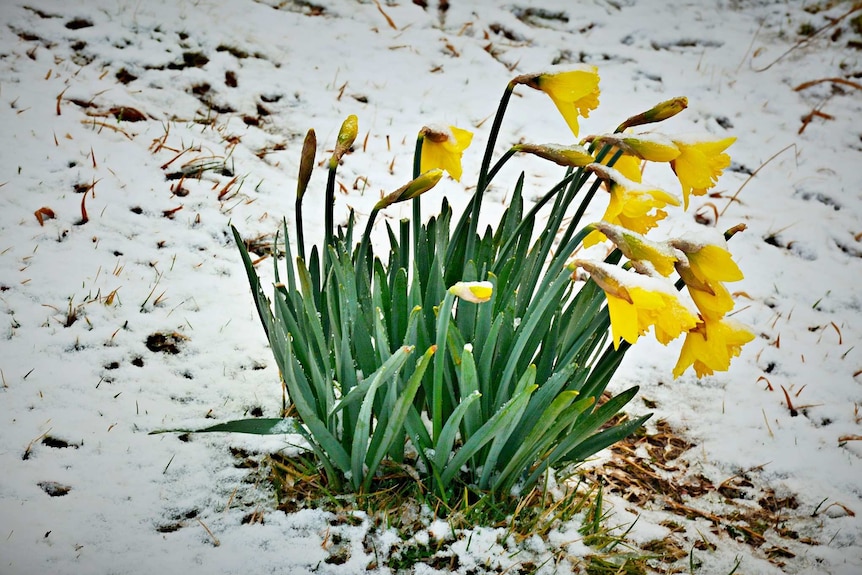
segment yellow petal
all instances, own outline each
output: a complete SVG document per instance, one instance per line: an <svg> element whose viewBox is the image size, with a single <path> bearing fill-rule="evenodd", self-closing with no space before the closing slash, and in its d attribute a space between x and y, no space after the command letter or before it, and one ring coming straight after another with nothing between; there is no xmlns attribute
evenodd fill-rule
<svg viewBox="0 0 862 575"><path fill-rule="evenodd" d="M455 181L460 181L462 173L462 157L464 150L472 143L473 133L453 126L446 127L424 128L421 133L425 135L422 144L420 171L425 172L434 168L444 169Z"/></svg>
<svg viewBox="0 0 862 575"><path fill-rule="evenodd" d="M743 279L742 271L733 260L729 251L719 246L713 245L705 245L698 252L687 255L694 274L703 281L737 281Z"/></svg>
<svg viewBox="0 0 862 575"><path fill-rule="evenodd" d="M637 308L634 305L622 299L606 293L611 324L614 348L618 350L620 339L624 340L631 344L636 343L639 335Z"/></svg>
<svg viewBox="0 0 862 575"><path fill-rule="evenodd" d="M599 80L598 69L594 66L583 66L580 68L561 72L540 74L535 80L535 87L545 92L552 100L569 126L575 136L579 133L578 116L588 117L590 111L599 106Z"/></svg>
<svg viewBox="0 0 862 575"><path fill-rule="evenodd" d="M712 138L703 139L681 138L673 140L680 151L680 155L675 159L671 161L671 165L679 180L682 188L685 208L688 207L689 194L701 195L714 186L723 170L730 165L730 156L722 152L735 141L734 137L720 139Z"/></svg>

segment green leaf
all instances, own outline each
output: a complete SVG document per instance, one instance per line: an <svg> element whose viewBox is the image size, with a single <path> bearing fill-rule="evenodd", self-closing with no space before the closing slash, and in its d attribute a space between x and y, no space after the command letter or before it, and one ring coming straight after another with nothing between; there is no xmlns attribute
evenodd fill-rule
<svg viewBox="0 0 862 575"><path fill-rule="evenodd" d="M150 435L166 433L192 433L225 432L240 433L260 435L279 435L300 433L298 424L294 418L250 418L230 421L199 429L167 429L151 431Z"/></svg>
<svg viewBox="0 0 862 575"><path fill-rule="evenodd" d="M368 468L362 490L368 490L372 479L384 455L396 439L405 435L405 423L409 412L413 407L412 403L421 383L423 375L431 361L431 357L435 352L435 348L431 347L423 354L405 387L400 393L392 411L388 424L384 428L378 427L373 434L382 433L382 438L378 443L372 442L372 448L367 455L366 462Z"/></svg>
<svg viewBox="0 0 862 575"><path fill-rule="evenodd" d="M528 400L530 396L538 386L533 385L527 388L513 398L483 424L481 428L460 448L444 469L440 475L442 488L446 488L463 465L485 445L506 429L510 422L513 412L517 412Z"/></svg>
<svg viewBox="0 0 862 575"><path fill-rule="evenodd" d="M434 460L434 464L438 470L443 470L447 462L452 451L458 430L462 419L466 414L471 405L481 397L477 390L471 394L463 398L446 421L435 445L434 449L435 453Z"/></svg>

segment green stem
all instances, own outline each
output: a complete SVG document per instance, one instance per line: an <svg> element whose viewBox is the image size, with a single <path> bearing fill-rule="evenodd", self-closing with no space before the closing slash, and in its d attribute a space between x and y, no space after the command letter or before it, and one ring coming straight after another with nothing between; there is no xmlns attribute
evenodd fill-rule
<svg viewBox="0 0 862 575"><path fill-rule="evenodd" d="M505 112L514 89L515 83L509 82L502 96L492 125L481 166L476 190L473 197L465 254L464 263L474 258L475 240L483 194L489 182L489 168L497 138L499 134Z"/></svg>
<svg viewBox="0 0 862 575"><path fill-rule="evenodd" d="M434 357L434 364L432 398L432 442L436 446L443 426L443 381L447 344L448 329L455 297L452 293L447 291L438 311L436 340L437 350Z"/></svg>
<svg viewBox="0 0 862 575"><path fill-rule="evenodd" d="M516 149L510 148L495 164L491 169L488 174L486 182L486 185L490 183L499 171L503 166L517 151Z"/></svg>
<svg viewBox="0 0 862 575"><path fill-rule="evenodd" d="M334 158L329 161L329 170L326 189L325 200L325 238L324 247L333 245L334 229L334 218L333 214L334 208L334 198L335 178L338 161Z"/></svg>
<svg viewBox="0 0 862 575"><path fill-rule="evenodd" d="M304 236L302 214L302 196L297 196L295 204L295 214L297 243L299 256L304 262L305 260ZM287 237L285 237L285 241L289 241Z"/></svg>
<svg viewBox="0 0 862 575"><path fill-rule="evenodd" d="M523 229L543 206L552 198L561 191L573 180L575 174L570 174L563 179L533 205L529 212L523 217L502 248L498 253L494 266L494 274L498 273L506 257L513 247L515 242Z"/></svg>
<svg viewBox="0 0 862 575"><path fill-rule="evenodd" d="M413 253L417 255L419 246L418 246L421 224L421 206L420 197L418 196L412 200L412 216L413 238L414 248ZM417 138L415 146L412 178L415 179L419 177L421 168L421 161L422 149L424 141L424 135L420 132Z"/></svg>
<svg viewBox="0 0 862 575"><path fill-rule="evenodd" d="M584 214L588 206L602 182L600 179L596 179L582 201L560 242L563 246L569 240L577 227L580 225L580 221ZM597 162L600 164L610 149L610 146L604 146L597 156ZM623 153L619 150L609 161L607 166L611 168ZM578 190L585 183L589 176L589 173L584 173L576 185Z"/></svg>
<svg viewBox="0 0 862 575"><path fill-rule="evenodd" d="M365 230L363 234L356 263L356 274L358 275L360 267L363 264L361 262L365 261L367 273L371 277L372 267L372 255L370 251L370 236L374 222L379 211L379 209L375 207L370 214L368 220Z"/></svg>

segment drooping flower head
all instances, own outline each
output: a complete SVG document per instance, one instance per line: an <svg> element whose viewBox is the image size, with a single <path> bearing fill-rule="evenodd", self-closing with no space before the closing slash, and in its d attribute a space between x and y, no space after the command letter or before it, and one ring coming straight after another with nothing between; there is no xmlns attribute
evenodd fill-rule
<svg viewBox="0 0 862 575"><path fill-rule="evenodd" d="M730 319L722 319L714 320L706 318L697 327L689 331L684 342L679 359L673 371L674 378L679 377L688 367L693 366L698 377L712 374L716 371L727 371L732 358L739 355L742 346L753 340L755 336L745 325Z"/></svg>
<svg viewBox="0 0 862 575"><path fill-rule="evenodd" d="M420 172L426 172L434 168L440 168L446 171L455 181L460 181L462 173L462 157L464 150L472 143L473 133L469 131L452 126L426 126L419 132L423 138L421 154Z"/></svg>
<svg viewBox="0 0 862 575"><path fill-rule="evenodd" d="M605 291L611 324L614 347L618 349L620 341L624 340L632 344L653 325L656 337L663 345L696 326L698 319L694 312L679 299L679 294L670 283L661 278L654 278L626 271L621 268L602 262L583 260L576 260L569 265L583 268L599 286Z"/></svg>
<svg viewBox="0 0 862 575"><path fill-rule="evenodd" d="M690 194L703 195L716 184L718 178L724 169L730 165L730 156L723 151L735 142L736 137L719 138L709 135L698 135L696 136L673 136L673 141L680 150L680 155L674 159L670 163L681 184L685 209L687 209Z"/></svg>
<svg viewBox="0 0 862 575"><path fill-rule="evenodd" d="M560 112L575 136L579 133L578 117L588 117L591 110L598 107L600 94L598 69L591 65L583 65L565 71L523 75L513 79L514 84L525 84L535 89L543 91L549 96Z"/></svg>
<svg viewBox="0 0 862 575"><path fill-rule="evenodd" d="M658 221L666 217L667 213L661 209L668 205L680 205L679 199L659 188L637 183L627 178L617 170L598 164L591 164L585 167L609 183L610 200L602 220L625 228L643 234L656 226ZM584 240L584 246L588 247L606 239L600 231L594 231Z"/></svg>
<svg viewBox="0 0 862 575"><path fill-rule="evenodd" d="M734 307L733 299L722 283L742 280L744 275L733 260L724 238L719 235L706 241L702 238L678 238L670 240L670 244L685 254L685 258L680 258L676 264L677 271L685 283L695 303L703 316L710 319L720 319Z"/></svg>

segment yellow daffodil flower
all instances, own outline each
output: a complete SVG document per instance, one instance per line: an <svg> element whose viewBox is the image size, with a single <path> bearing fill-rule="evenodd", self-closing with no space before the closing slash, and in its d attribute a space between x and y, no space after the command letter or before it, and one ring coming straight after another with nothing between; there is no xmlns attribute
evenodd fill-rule
<svg viewBox="0 0 862 575"><path fill-rule="evenodd" d="M610 182L610 200L605 213L601 219L609 223L619 225L630 230L643 234L656 226L658 221L665 218L668 214L661 209L667 205L680 205L679 199L660 189L635 182L627 178L617 170L597 164L590 164L586 169L594 172L603 179ZM604 240L604 235L598 231L594 231L582 242L585 248Z"/></svg>
<svg viewBox="0 0 862 575"><path fill-rule="evenodd" d="M667 277L675 270L674 266L681 255L677 250L666 243L655 242L638 233L632 231L623 227L614 225L607 222L599 222L592 225L615 244L628 259L637 262L649 262L654 270L663 276Z"/></svg>
<svg viewBox="0 0 862 575"><path fill-rule="evenodd" d="M693 366L698 377L712 374L716 371L726 371L729 367L732 358L739 355L742 346L753 340L755 336L747 327L740 323L729 319L711 320L707 318L688 332L678 361L673 371L674 378L679 377L688 367Z"/></svg>
<svg viewBox="0 0 862 575"><path fill-rule="evenodd" d="M700 289L687 284L689 294L703 317L713 320L719 320L734 308L734 302L730 293L723 284L715 282L707 285L708 289Z"/></svg>
<svg viewBox="0 0 862 575"><path fill-rule="evenodd" d="M687 252L683 247L679 248L684 252L686 252L692 272L702 281L725 281L729 282L741 280L744 276L728 250L721 246L709 244L702 245L699 249Z"/></svg>
<svg viewBox="0 0 862 575"><path fill-rule="evenodd" d="M718 178L724 169L730 165L730 156L723 151L736 141L736 137L718 138L707 136L701 136L687 137L680 136L671 138L680 151L680 155L669 163L680 181L684 200L684 208L687 209L690 194L702 195L716 184Z"/></svg>
<svg viewBox="0 0 862 575"><path fill-rule="evenodd" d="M593 142L600 145L610 145L621 150L626 154L645 160L655 162L668 162L680 156L680 149L666 136L655 133L645 133L641 134L609 134L597 136L590 136L584 139L585 142Z"/></svg>
<svg viewBox="0 0 862 575"><path fill-rule="evenodd" d="M473 136L472 132L452 126L439 126L429 127L425 126L420 133L423 137L420 167L420 172L426 172L434 168L440 168L446 171L455 181L460 181L462 173L462 167L461 163L464 150L471 144Z"/></svg>
<svg viewBox="0 0 862 575"><path fill-rule="evenodd" d="M640 184L642 180L642 159L624 153L617 158L612 167L624 176L629 180ZM617 153L620 148L612 147L599 163L606 166ZM601 150L596 149L596 155Z"/></svg>
<svg viewBox="0 0 862 575"><path fill-rule="evenodd" d="M579 67L559 72L551 72L519 76L512 81L516 84L524 84L544 92L549 96L560 112L575 136L579 133L578 117L588 117L591 110L598 107L600 94L598 69L591 65L582 65Z"/></svg>
<svg viewBox="0 0 862 575"><path fill-rule="evenodd" d="M676 238L668 242L674 247L685 253L686 258L679 260L676 264L677 271L685 283L693 300L703 316L712 319L720 319L733 308L734 301L722 282L742 280L743 275L737 264L733 261L730 252L726 249L724 239L719 237L713 244Z"/></svg>
<svg viewBox="0 0 862 575"><path fill-rule="evenodd" d="M493 284L488 281L482 281L480 282L458 282L449 288L450 293L459 298L472 303L483 303L489 301L493 294Z"/></svg>
<svg viewBox="0 0 862 575"><path fill-rule="evenodd" d="M617 350L622 339L632 344L652 326L655 326L655 336L663 345L697 325L697 316L680 300L674 287L661 279L639 275L605 263L582 260L576 260L570 265L582 268L588 272L593 280L606 292L614 346Z"/></svg>

